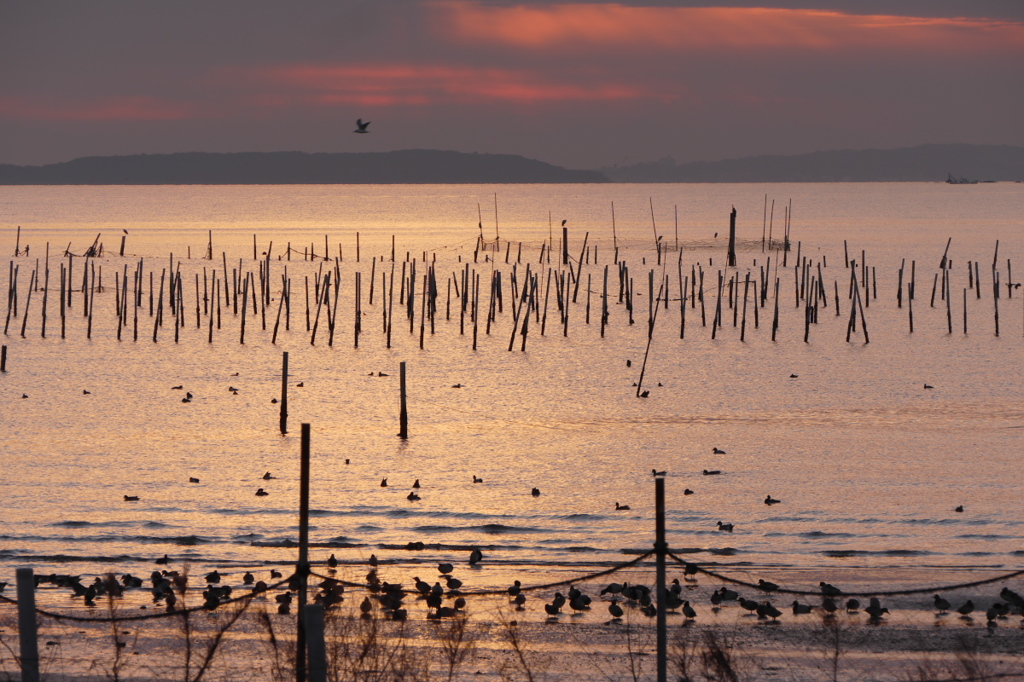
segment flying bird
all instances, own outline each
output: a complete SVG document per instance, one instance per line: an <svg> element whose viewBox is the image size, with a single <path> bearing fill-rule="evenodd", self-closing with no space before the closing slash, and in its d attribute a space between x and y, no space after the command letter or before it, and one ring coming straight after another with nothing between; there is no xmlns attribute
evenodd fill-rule
<svg viewBox="0 0 1024 682"><path fill-rule="evenodd" d="M363 122L361 118L357 120L357 129L352 132L357 133L364 134L369 132L367 129L371 122L369 121Z"/></svg>

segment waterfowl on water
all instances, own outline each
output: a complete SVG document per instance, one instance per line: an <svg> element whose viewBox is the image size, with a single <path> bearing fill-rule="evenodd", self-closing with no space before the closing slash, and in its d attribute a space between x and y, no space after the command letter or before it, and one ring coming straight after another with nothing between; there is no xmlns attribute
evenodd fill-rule
<svg viewBox="0 0 1024 682"><path fill-rule="evenodd" d="M438 563L438 569L439 573L444 574L450 574L454 569L453 563Z"/></svg>
<svg viewBox="0 0 1024 682"><path fill-rule="evenodd" d="M924 389L932 389L935 387L926 383L923 385Z"/></svg>
<svg viewBox="0 0 1024 682"><path fill-rule="evenodd" d="M690 495L694 494L694 491L688 488L685 488L683 494L686 495Z"/></svg>
<svg viewBox="0 0 1024 682"><path fill-rule="evenodd" d="M267 496L269 493L262 488L258 488L258 489L255 494L255 496Z"/></svg>
<svg viewBox="0 0 1024 682"><path fill-rule="evenodd" d="M957 512L961 513L964 511L964 507L961 505L960 505L956 507L954 511Z"/></svg>
<svg viewBox="0 0 1024 682"><path fill-rule="evenodd" d="M267 471L262 477L263 480L271 480L277 477L271 476L271 472Z"/></svg>
<svg viewBox="0 0 1024 682"><path fill-rule="evenodd" d="M717 525L719 530L727 532L733 532L735 526L731 523L726 524L718 520Z"/></svg>
<svg viewBox="0 0 1024 682"><path fill-rule="evenodd" d="M792 611L794 615L801 615L808 614L812 612L812 607L806 604L802 604L795 600L792 604Z"/></svg>
<svg viewBox="0 0 1024 682"><path fill-rule="evenodd" d="M624 511L626 510L630 510L630 506L628 505L621 505L617 502L615 502L615 509Z"/></svg>
<svg viewBox="0 0 1024 682"><path fill-rule="evenodd" d="M975 610L975 606L972 600L968 599L964 604L957 608L957 612L961 614L962 617L967 617Z"/></svg>
<svg viewBox="0 0 1024 682"><path fill-rule="evenodd" d="M83 395L90 395L91 393L91 392L87 390L83 390Z"/></svg>
<svg viewBox="0 0 1024 682"><path fill-rule="evenodd" d="M539 497L541 493L539 489L535 487L531 489L531 495L534 497Z"/></svg>
<svg viewBox="0 0 1024 682"><path fill-rule="evenodd" d="M483 556L482 552L477 548L472 550L469 559L469 563L472 567L482 560Z"/></svg>
<svg viewBox="0 0 1024 682"><path fill-rule="evenodd" d="M179 385L171 387L171 390L183 390L183 385Z"/></svg>
<svg viewBox="0 0 1024 682"><path fill-rule="evenodd" d="M412 487L412 488L417 489L421 488L419 479L416 479L413 484Z"/></svg>
<svg viewBox="0 0 1024 682"><path fill-rule="evenodd" d="M941 615L947 612L951 608L951 604L947 600L943 598L939 595L935 593L933 600L934 606L938 612L938 615Z"/></svg>
<svg viewBox="0 0 1024 682"><path fill-rule="evenodd" d="M722 473L721 470L710 470L704 469L702 473L702 475L706 476L715 475L719 475Z"/></svg>
<svg viewBox="0 0 1024 682"><path fill-rule="evenodd" d="M772 498L770 494L765 498L764 502L765 504L770 506L771 505L777 504L781 502L781 500L776 499Z"/></svg>
<svg viewBox="0 0 1024 682"><path fill-rule="evenodd" d="M872 596L869 601L869 605L864 610L869 615L870 619L875 621L880 620L883 614L889 613L888 608L882 607L878 598Z"/></svg>
<svg viewBox="0 0 1024 682"><path fill-rule="evenodd" d="M717 447L713 447L713 454L728 454L723 450Z"/></svg>
<svg viewBox="0 0 1024 682"><path fill-rule="evenodd" d="M338 561L333 553L332 553L328 559L327 562L328 567L332 568L336 568L338 565Z"/></svg>
<svg viewBox="0 0 1024 682"><path fill-rule="evenodd" d="M846 601L846 609L848 613L856 613L859 609L861 605L858 599L852 598Z"/></svg>
<svg viewBox="0 0 1024 682"><path fill-rule="evenodd" d="M414 492L410 492L407 496L408 501L418 501L422 498Z"/></svg>
<svg viewBox="0 0 1024 682"><path fill-rule="evenodd" d="M652 468L651 472L653 476L657 477L662 476L660 477L666 476L667 472L665 470L661 471L655 470L657 469Z"/></svg>
<svg viewBox="0 0 1024 682"><path fill-rule="evenodd" d="M482 483L483 481L483 479L474 475L473 476L473 483Z"/></svg>
<svg viewBox="0 0 1024 682"><path fill-rule="evenodd" d="M190 483L199 483L200 481L200 479L195 477L190 477L189 480Z"/></svg>
<svg viewBox="0 0 1024 682"><path fill-rule="evenodd" d="M139 496L125 495L124 496L124 501L139 501Z"/></svg>
<svg viewBox="0 0 1024 682"><path fill-rule="evenodd" d="M387 479L386 477L381 480L380 487L386 487L388 486Z"/></svg>

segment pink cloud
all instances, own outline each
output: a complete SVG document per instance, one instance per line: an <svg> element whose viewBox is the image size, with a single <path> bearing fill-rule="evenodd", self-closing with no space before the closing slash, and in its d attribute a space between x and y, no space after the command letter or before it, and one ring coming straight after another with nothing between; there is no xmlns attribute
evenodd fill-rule
<svg viewBox="0 0 1024 682"><path fill-rule="evenodd" d="M968 18L929 18L882 15L858 15L839 12L798 9L697 7L636 7L613 4L575 4L488 6L466 0L444 0L433 5L438 11L436 29L460 43L502 45L516 48L561 50L630 48L687 51L715 49L728 50L762 50L783 49L828 50L874 47L929 49L942 52L979 51L1007 48L1018 51L1024 49L1024 24Z"/></svg>
<svg viewBox="0 0 1024 682"><path fill-rule="evenodd" d="M352 66L341 66L306 64L265 69L250 75L255 81L265 81L273 87L283 85L308 93L306 102L325 104L390 104L423 105L441 102L481 103L499 101L519 103L609 101L651 97L652 93L637 85L605 82L594 74L586 74L595 83L585 84L580 78L567 75L565 80L555 80L545 74L518 69L485 68L439 65L387 64Z"/></svg>
<svg viewBox="0 0 1024 682"><path fill-rule="evenodd" d="M0 97L0 118L53 121L84 121L97 122L120 121L165 121L182 120L194 117L196 108L188 103L174 102L148 96L115 96L85 100L77 99L18 97Z"/></svg>

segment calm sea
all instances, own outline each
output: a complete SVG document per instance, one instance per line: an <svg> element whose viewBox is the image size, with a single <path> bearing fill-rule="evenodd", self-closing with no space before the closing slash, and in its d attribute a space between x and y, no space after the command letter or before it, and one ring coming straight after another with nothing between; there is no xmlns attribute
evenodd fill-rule
<svg viewBox="0 0 1024 682"><path fill-rule="evenodd" d="M654 542L654 469L666 471L668 542L698 562L805 567L960 567L1017 569L1024 563L1024 290L1005 286L1024 279L1024 184L946 184L0 187L0 282L18 267L18 310L8 318L4 296L8 372L0 376L0 582L25 564L45 573L148 572L157 556L203 568L291 563L296 556L300 422L311 424L314 559L461 560L471 547L481 547L491 565L568 571L623 561ZM256 255L270 254L270 306L248 311L243 345L240 310L224 307L211 344L203 290L224 268L258 274ZM65 249L79 255L101 242L90 340L81 287L85 258L73 258L71 306L60 338L60 266ZM342 278L332 346L322 310L315 345L307 328L305 290L337 266ZM486 310L493 272L502 272L503 308L489 328L461 316L457 297L467 267L480 275L480 303ZM170 311L155 335L148 299L171 264L181 274L184 323L176 340ZM141 260L144 275L136 341L132 307L119 342L114 274L134 273ZM539 285L525 350L513 332L513 276L520 293L527 266ZM805 303L796 304L804 258L828 299L805 340ZM865 318L848 341L850 274L845 256L866 267ZM439 301L435 324L420 325L424 256L435 268ZM741 283L735 317L723 294L723 326L711 337L720 273ZM289 434L277 431L282 350L290 354ZM398 439L399 362L408 365L409 439ZM706 327L699 302L687 300L683 328L679 283L702 269ZM667 278L669 303L659 309L648 351L649 271L656 291ZM43 339L43 286L27 295L32 269L43 267L48 245L50 274ZM383 282L396 273L391 348L386 346ZM271 343L285 275L291 280L291 315ZM738 266L724 268L731 208L737 209ZM768 265L769 297L758 307L752 286L742 324L746 277L758 282ZM633 324L622 300L618 256L633 281ZM790 254L764 248L763 238L782 239L790 206ZM412 323L399 299L416 260ZM361 279L362 335L354 344L356 273ZM602 338L600 318L605 267L610 295L608 325ZM480 230L502 250L473 255ZM558 265L564 220L572 266ZM559 292L558 280L572 268L581 282ZM778 277L779 327L773 342L774 278ZM948 257L948 311L939 266ZM906 299L912 271L916 288L913 304ZM642 399L635 394L646 354ZM406 499L418 479L420 501ZM967 273L976 262L981 288Z"/></svg>

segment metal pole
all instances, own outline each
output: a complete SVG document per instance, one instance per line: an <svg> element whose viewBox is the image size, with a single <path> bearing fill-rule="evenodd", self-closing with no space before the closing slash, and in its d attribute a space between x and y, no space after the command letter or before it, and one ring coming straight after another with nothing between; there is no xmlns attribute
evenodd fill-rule
<svg viewBox="0 0 1024 682"><path fill-rule="evenodd" d="M296 572L298 580L297 635L296 646L296 682L306 682L306 638L305 615L307 595L307 580L309 572L308 545L309 515L310 442L310 425L304 422L301 426L300 498L299 541L299 554Z"/></svg>
<svg viewBox="0 0 1024 682"><path fill-rule="evenodd" d="M667 633L666 610L666 557L667 547L665 539L665 506L664 479L659 477L655 479L656 491L656 539L655 543L656 559L657 615L657 676L658 682L667 682Z"/></svg>
<svg viewBox="0 0 1024 682"><path fill-rule="evenodd" d="M280 430L281 434L287 434L287 418L288 414L287 409L288 370L289 353L287 351L283 352L282 369L282 381L280 407Z"/></svg>
<svg viewBox="0 0 1024 682"><path fill-rule="evenodd" d="M408 439L408 419L407 404L406 381L406 362L400 362L400 431L398 435L403 440Z"/></svg>
<svg viewBox="0 0 1024 682"><path fill-rule="evenodd" d="M18 568L16 572L18 604L18 620L21 666L22 673L21 678L22 682L39 682L39 660L37 638L35 604L35 582L32 568Z"/></svg>

